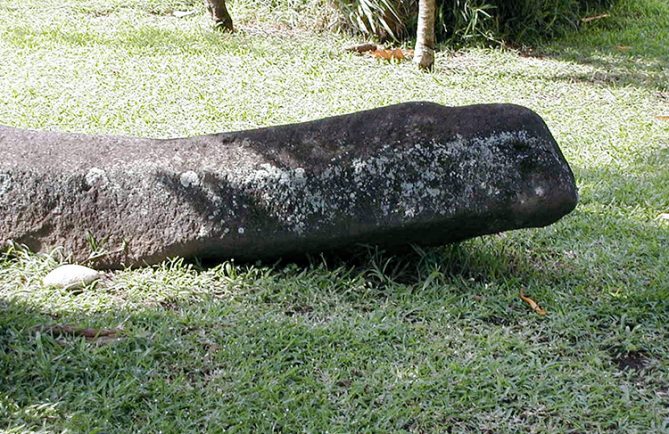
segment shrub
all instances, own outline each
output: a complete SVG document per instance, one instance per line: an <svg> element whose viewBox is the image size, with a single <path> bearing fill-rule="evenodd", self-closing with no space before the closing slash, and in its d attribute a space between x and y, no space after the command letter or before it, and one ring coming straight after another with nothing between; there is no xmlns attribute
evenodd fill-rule
<svg viewBox="0 0 669 434"><path fill-rule="evenodd" d="M437 37L454 45L493 45L502 43L521 44L533 43L543 39L558 36L569 30L578 29L582 17L610 7L615 0L438 0ZM339 24L340 29L357 32L383 40L392 39L402 39L414 34L417 18L417 0L330 0L343 16Z"/></svg>
<svg viewBox="0 0 669 434"><path fill-rule="evenodd" d="M383 40L391 39L395 40L405 38L415 29L417 17L417 0L331 0L339 10L343 12L343 22L340 27L345 30L357 32Z"/></svg>

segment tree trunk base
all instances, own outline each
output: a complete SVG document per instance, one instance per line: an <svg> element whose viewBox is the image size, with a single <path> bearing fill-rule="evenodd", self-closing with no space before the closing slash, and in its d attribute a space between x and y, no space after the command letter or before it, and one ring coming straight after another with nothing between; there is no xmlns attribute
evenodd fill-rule
<svg viewBox="0 0 669 434"><path fill-rule="evenodd" d="M205 0L205 4L215 24L214 25L215 28L223 31L232 32L234 31L233 21L226 8L225 0Z"/></svg>
<svg viewBox="0 0 669 434"><path fill-rule="evenodd" d="M425 48L416 52L413 59L413 63L417 65L420 69L425 70L431 70L433 69L435 57L434 50L429 48Z"/></svg>

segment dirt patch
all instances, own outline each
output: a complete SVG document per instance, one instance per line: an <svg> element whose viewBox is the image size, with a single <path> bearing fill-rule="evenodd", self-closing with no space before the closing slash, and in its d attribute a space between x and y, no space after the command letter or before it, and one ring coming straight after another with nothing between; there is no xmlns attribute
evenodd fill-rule
<svg viewBox="0 0 669 434"><path fill-rule="evenodd" d="M512 321L509 319L501 316L495 315L490 315L488 316L480 318L483 322L491 324L497 326L508 326L512 324Z"/></svg>
<svg viewBox="0 0 669 434"><path fill-rule="evenodd" d="M627 370L639 371L644 370L649 364L650 360L646 353L642 351L633 351L626 354L611 358L620 371L629 371Z"/></svg>
<svg viewBox="0 0 669 434"><path fill-rule="evenodd" d="M295 316L307 315L313 312L314 310L312 306L304 305L293 305L283 312L285 315L290 317Z"/></svg>

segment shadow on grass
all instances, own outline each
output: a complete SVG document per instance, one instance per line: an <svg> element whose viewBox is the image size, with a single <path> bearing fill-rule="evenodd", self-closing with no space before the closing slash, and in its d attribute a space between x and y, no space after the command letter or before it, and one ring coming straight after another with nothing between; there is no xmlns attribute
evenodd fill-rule
<svg viewBox="0 0 669 434"><path fill-rule="evenodd" d="M560 74L550 79L574 83L580 83L611 86L632 86L659 92L669 91L669 69L665 66L669 64L669 57L640 57L614 53L588 48L582 49L574 48L564 50L563 54L552 54L547 57L562 61L575 63L592 67L593 71Z"/></svg>
<svg viewBox="0 0 669 434"><path fill-rule="evenodd" d="M604 338L622 326L635 328L653 315L667 317L669 298L656 281L654 289L637 287L629 299L590 299L585 287L599 283L600 253L633 243L638 235L657 236L663 232L621 215L611 219L579 209L554 227L488 237L459 244L391 255L372 248L354 257L316 257L302 264L286 263L246 280L241 290L222 297L210 293L203 296L175 295L175 299L141 308L118 306L95 313L55 311L25 299L0 299L0 391L0 429L48 426L90 432L97 430L203 431L235 427L240 421L264 432L279 420L289 432L301 426L328 426L337 412L360 416L378 413L386 418L385 430L402 424L400 417L385 406L369 406L364 399L388 392L380 372L393 381L390 366L426 366L450 381L449 374L467 372L473 360L484 364L468 375L475 387L495 397L494 385L486 383L492 369L506 369L541 354L556 358L551 362L566 369L582 357L584 349L604 358L597 367L609 378L624 379L623 373L650 369L658 363L652 350L632 350ZM125 326L113 343L39 330L41 326L72 324L77 327L112 328L121 323ZM547 302L554 301L547 321L539 321L516 297L518 286L528 285ZM457 396L457 392L441 384L439 391L430 392L427 382L392 395L399 408L411 408L411 399ZM494 363L474 354L463 360L450 346L461 344L450 326L478 342L473 351L496 353ZM526 349L506 332L521 334L530 329L531 357L503 358ZM458 419L459 403L444 416L476 429L476 422ZM594 329L585 331L567 324L576 318ZM530 365L525 368L538 378L543 371ZM579 170L583 177L600 178L601 174ZM361 397L352 403L337 401L349 395ZM558 350L546 347L557 340L563 342ZM508 411L513 411L514 399L503 402ZM528 392L519 391L519 402L529 399ZM406 410L415 416L430 413L424 410ZM486 335L498 336L489 349ZM463 406L485 406L464 400ZM612 274L611 263L600 271ZM266 416L277 409L290 412ZM600 189L617 188L600 182ZM609 318L623 318L623 326ZM220 276L235 280L228 272Z"/></svg>
<svg viewBox="0 0 669 434"><path fill-rule="evenodd" d="M636 40L626 42L634 45L625 45L625 41L598 46L587 44L582 44L577 41L558 45L556 49L550 49L549 57L562 61L591 67L593 71L583 72L575 72L557 76L558 80L571 82L611 86L630 86L660 92L669 90L669 56L666 49L654 51L644 50L645 38L640 37ZM616 37L611 36L614 42ZM616 31L610 31L613 35ZM664 43L669 44L669 40Z"/></svg>
<svg viewBox="0 0 669 434"><path fill-rule="evenodd" d="M578 33L569 35L546 46L538 51L543 55L550 58L592 67L592 72L578 72L570 74L558 75L557 79L572 82L617 86L631 86L658 91L665 91L669 89L669 52L666 48L669 43L669 32L662 28L664 22L669 23L665 15L669 13L669 7L639 1L637 5L631 2L632 6L628 6L628 10L613 10L611 22L604 21Z"/></svg>
<svg viewBox="0 0 669 434"><path fill-rule="evenodd" d="M469 363L450 353L453 336L428 338L435 332L452 326L466 334L476 330L493 335L528 328L534 332L533 355L541 352L544 345L559 339L576 350L584 345L609 357L599 369L616 373L658 364L651 349L633 350L603 339L620 326L609 318L623 318L628 328L647 323L650 315L667 315L669 305L658 281L654 289L635 287L635 294L626 299L590 299L584 287L597 284L600 258L588 256L590 243L601 243L611 249L649 228L623 218L617 220L617 234L602 237L595 228L611 225L611 221L578 211L557 226L562 238L557 244L547 229L532 230L529 236L492 236L466 243L396 255L371 250L354 258L319 258L304 266L289 264L276 267L270 274L248 282L240 292L223 296L182 296L145 308L118 306L95 313L53 311L28 300L0 298L0 421L0 428L47 425L85 431L96 428L135 430L144 424L151 431L169 427L202 432L215 427L235 427L233 414L263 427L262 417L250 415L244 405L265 411L288 408L305 419L316 418L316 410L330 407L327 400L363 383L377 388L379 379L365 379L381 369L368 363L391 363L399 357L425 364L425 354L448 356L450 369L464 369ZM77 327L114 328L121 322L125 327L114 342L40 331L40 327L67 324ZM550 305L548 321L540 322L516 297L518 287L526 285ZM323 389L324 397L309 391L310 401L290 397L293 390L308 391L315 384ZM335 365L343 378L333 378L334 390L319 372L332 372ZM594 330L588 332L562 324L578 318ZM577 230L566 236L577 225L588 225L589 238ZM569 356L559 352L557 364L569 364ZM483 371L473 375L473 382L483 381L487 374ZM397 347L410 336L415 342L405 347ZM577 256L570 256L562 250L571 245ZM643 364L634 365L636 354L643 354ZM372 389L364 389L361 396L374 395ZM355 407L352 412L377 411ZM496 370L510 362L495 362ZM490 385L478 385L493 394ZM215 408L227 409L219 415ZM280 419L292 427L290 419Z"/></svg>

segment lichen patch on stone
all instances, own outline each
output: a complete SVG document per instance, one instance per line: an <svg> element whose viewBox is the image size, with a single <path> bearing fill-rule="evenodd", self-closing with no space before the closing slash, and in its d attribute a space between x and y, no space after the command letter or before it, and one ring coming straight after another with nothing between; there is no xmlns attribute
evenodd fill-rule
<svg viewBox="0 0 669 434"><path fill-rule="evenodd" d="M328 165L318 172L307 171L303 168L282 167L266 162L251 167L240 165L225 172L221 177L225 182L220 185L221 192L206 187L206 195L217 198L225 189L233 195L226 201L216 200L214 214L222 219L232 215L234 209L247 209L246 201L252 198L255 207L261 207L266 215L297 234L303 233L307 229L316 229L352 212L357 207L380 209L383 217L394 216L400 220L411 220L426 212L448 215L468 203L475 203L474 198L478 196L498 196L501 187L515 181L521 176L514 167L518 162L508 157L514 153L510 149L519 142L526 146L536 146L538 139L524 131L498 133L484 138L457 138L444 143L434 139L402 147L386 144L370 157L349 158L345 152L329 160ZM192 171L181 175L182 185L187 186L199 181Z"/></svg>
<svg viewBox="0 0 669 434"><path fill-rule="evenodd" d="M105 171L101 169L93 167L87 172L85 176L85 181L88 187L96 187L100 188L104 187L108 184L109 180L108 179Z"/></svg>
<svg viewBox="0 0 669 434"><path fill-rule="evenodd" d="M12 178L9 174L5 173L0 173L0 196L1 196L9 190L12 184Z"/></svg>
<svg viewBox="0 0 669 434"><path fill-rule="evenodd" d="M200 186L200 180L197 174L193 171L187 171L183 173L179 177L180 182L183 187L188 188L195 186Z"/></svg>

